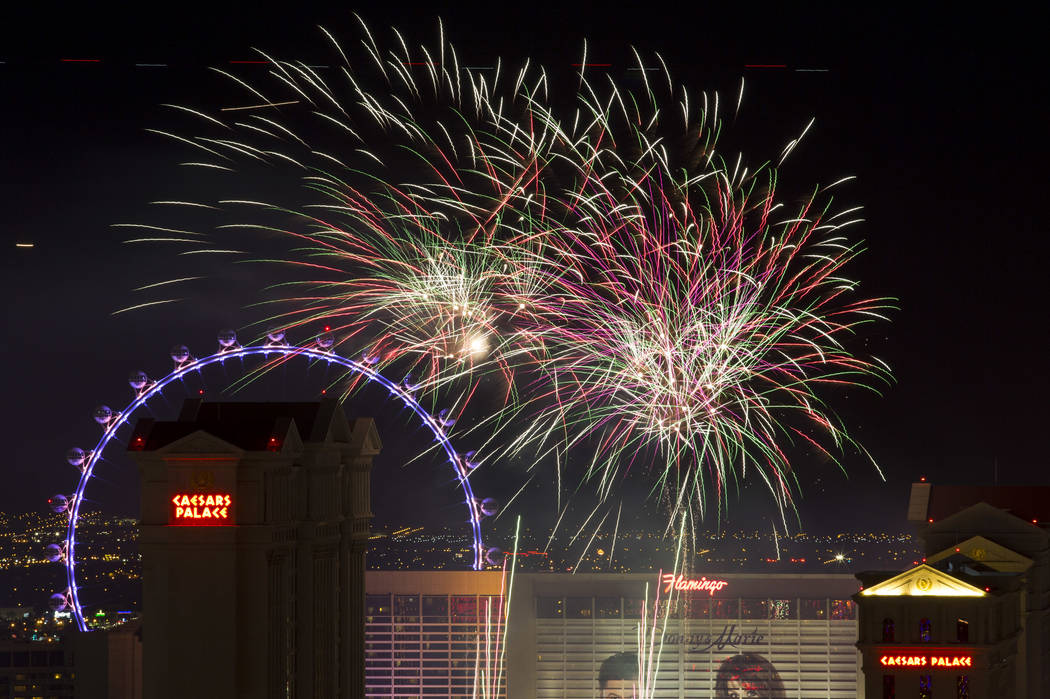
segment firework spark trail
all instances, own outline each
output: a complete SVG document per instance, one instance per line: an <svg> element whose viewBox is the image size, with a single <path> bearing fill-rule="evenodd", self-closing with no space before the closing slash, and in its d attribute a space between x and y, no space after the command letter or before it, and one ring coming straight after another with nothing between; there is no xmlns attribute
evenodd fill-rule
<svg viewBox="0 0 1050 699"><path fill-rule="evenodd" d="M432 392L466 375L490 356L512 390L511 370L497 344L508 335L501 326L509 315L526 310L531 288L519 262L498 306L491 302L499 277L505 277L517 250L491 244L511 201L525 194L541 173L536 161L549 134L524 127L533 120L506 107L518 102L527 113L531 103L517 96L542 92L547 81L542 70L522 69L512 87L500 77L461 75L454 50L442 41L436 52L424 46L411 50L399 35L397 50L383 50L366 27L368 62L352 61L327 31L343 60L339 84L327 82L308 66L263 54L278 85L262 89L224 71L217 71L257 98L278 107L295 101L322 121L301 125L303 109L275 111L292 117L287 126L272 117L254 114L233 122L231 115L181 107L174 108L220 130L221 136L185 136L157 131L219 160L224 169L240 160L295 170L306 188L323 199L298 210L259 202L225 201L298 218L297 230L259 223L222 227L288 234L307 246L282 261L307 272L320 272L331 277L300 279L294 286L310 288L314 294L282 294L281 301L296 308L265 319L294 327L322 319L336 327L342 342L366 340L384 363L417 354L423 375L416 381ZM428 59L425 73L410 68L414 51L450 59L437 65ZM337 130L337 150L321 150L318 145L333 127ZM400 185L383 175L399 168L413 171ZM275 91L289 91L295 100L277 101ZM379 74L385 90L366 87ZM382 157L375 144L392 143ZM542 196L539 187L528 196Z"/></svg>
<svg viewBox="0 0 1050 699"><path fill-rule="evenodd" d="M705 174L675 173L666 153L639 131L636 140L650 145L629 165L599 144L613 128L610 103L591 105L595 137L575 140L594 143L589 153L578 150L576 181L566 193L566 210L559 221L549 216L536 232L563 267L549 270L549 295L537 301L529 332L542 339L546 357L541 366L550 378L538 421L572 426L567 448L588 440L597 446L586 477L596 478L602 495L632 467L634 455L655 444L662 454L655 467L655 490L675 493L671 514L698 508L702 518L710 479L721 512L731 484L751 463L783 512L791 506L791 468L781 443L795 436L833 459L831 452L805 431L814 427L829 437L835 450L852 444L816 391L823 384L856 384L888 374L882 364L852 356L843 342L863 323L883 317L885 301L842 302L856 285L840 277L841 270L860 250L841 239L841 223L813 196L788 217L777 220L776 173L768 172L763 180L708 157ZM792 413L811 423L802 429L790 423ZM705 188L690 188L702 179Z"/></svg>
<svg viewBox="0 0 1050 699"><path fill-rule="evenodd" d="M649 600L649 583L646 583L644 599L637 637L637 653L639 666L637 699L651 699L657 696L657 681L668 623L676 602L676 592L675 585L670 585L667 596L661 606L660 588L657 587L651 607ZM680 521L675 560L671 579L677 578L684 561L686 534L686 516L680 516ZM650 609L652 610L652 620L648 621ZM664 579L663 571L660 571L660 581Z"/></svg>
<svg viewBox="0 0 1050 699"><path fill-rule="evenodd" d="M506 638L509 627L513 587L517 562L521 520L520 515L516 521L512 558L508 575L506 556L503 563L499 601L494 620L491 598L486 599L484 638L479 635L476 648L474 683L472 695L473 699L492 699L505 696L506 678L505 674L506 654Z"/></svg>
<svg viewBox="0 0 1050 699"><path fill-rule="evenodd" d="M854 300L857 284L843 275L862 247L846 237L857 209L833 212L830 187L815 188L797 204L782 196L779 165L803 138L793 138L774 165L750 166L741 153L723 152L719 97L677 86L661 57L653 75L636 51L645 89L634 95L611 81L598 84L579 71L573 109L564 111L545 70L527 61L517 73L498 61L492 74L465 70L441 30L437 47L410 47L399 34L389 50L363 24L365 37L356 51L344 50L327 31L341 59L339 70L323 77L304 64L261 54L271 66L272 85L254 86L221 70L253 99L273 106L261 114L177 108L210 131L195 137L159 132L193 148L220 173L261 166L301 184L309 203L284 204L230 199L219 204L262 217L259 221L220 226L220 235L278 233L301 247L267 261L287 266L298 277L273 289L282 308L260 322L294 327L325 322L343 343L353 343L378 362L414 373L413 382L462 413L484 377L498 375L503 408L475 424L491 454L528 455L537 465L553 455L558 483L566 476L569 450L593 452L576 481L593 484L604 505L615 499L618 485L633 471L648 479L651 493L667 502L669 532L684 514L692 531L713 505L721 519L734 487L751 474L768 488L786 529L796 477L788 451L798 443L832 459L856 446L823 396L830 386L863 386L889 378L884 364L852 354L849 340L864 324L884 318L885 299ZM177 236L195 254L236 254L194 231L141 226L155 243ZM201 210L213 204L164 201ZM595 509L587 521L607 522Z"/></svg>

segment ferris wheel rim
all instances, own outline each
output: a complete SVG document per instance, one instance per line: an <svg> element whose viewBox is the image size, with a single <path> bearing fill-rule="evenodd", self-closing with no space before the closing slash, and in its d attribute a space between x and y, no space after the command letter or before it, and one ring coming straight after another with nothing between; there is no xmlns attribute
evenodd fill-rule
<svg viewBox="0 0 1050 699"><path fill-rule="evenodd" d="M442 421L421 405L409 389L388 379L366 362L354 360L317 345L269 344L223 347L216 353L177 364L174 370L137 391L133 400L108 423L93 450L86 454L76 488L69 499L63 561L68 585L65 594L69 608L80 631L89 631L83 614L76 577L76 530L84 493L102 453L131 416L165 388L188 374L228 359L271 354L283 355L288 359L302 357L334 363L386 388L391 397L401 400L429 429L451 463L468 508L473 552L472 570L483 569L486 554L482 539L480 522L484 514L470 484L470 473L474 465L454 447Z"/></svg>

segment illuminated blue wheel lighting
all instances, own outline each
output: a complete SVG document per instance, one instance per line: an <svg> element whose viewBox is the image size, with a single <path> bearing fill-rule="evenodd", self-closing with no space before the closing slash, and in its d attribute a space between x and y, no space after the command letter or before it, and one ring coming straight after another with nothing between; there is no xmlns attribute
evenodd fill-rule
<svg viewBox="0 0 1050 699"><path fill-rule="evenodd" d="M82 471L73 496L55 496L49 501L55 511L68 513L69 518L63 550L50 552L65 565L68 587L65 592L52 595L52 607L70 609L80 631L88 631L80 603L75 573L75 538L80 506L94 468L106 447L135 412L170 384L207 366L233 358L274 355L287 358L303 357L337 364L386 388L391 396L400 400L429 428L445 452L454 470L468 509L473 551L473 570L483 569L487 552L482 543L480 522L485 513L479 500L475 498L470 482L470 473L477 465L469 459L472 454L460 454L453 447L446 430L453 422L442 415L436 417L423 408L413 396L414 386L394 383L375 370L367 359L360 361L348 359L325 348L328 336L322 336L326 340L306 346L275 344L241 347L233 343L227 344L220 338L221 350L215 354L197 359L185 352L173 357L177 364L175 370L153 383L141 372L134 372L130 381L136 397L121 411L111 411L103 406L96 410L95 418L104 428L104 432L92 451L70 450L67 459ZM64 604L59 605L59 597L63 598Z"/></svg>

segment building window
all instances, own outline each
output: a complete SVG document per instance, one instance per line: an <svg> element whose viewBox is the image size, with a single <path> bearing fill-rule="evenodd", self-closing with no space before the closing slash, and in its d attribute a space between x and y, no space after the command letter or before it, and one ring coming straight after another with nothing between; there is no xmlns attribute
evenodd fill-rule
<svg viewBox="0 0 1050 699"><path fill-rule="evenodd" d="M919 640L923 642L927 642L931 641L931 621L927 618L922 618L919 627Z"/></svg>
<svg viewBox="0 0 1050 699"><path fill-rule="evenodd" d="M618 597L598 597L595 602L596 614L597 618L621 618L621 599Z"/></svg>
<svg viewBox="0 0 1050 699"><path fill-rule="evenodd" d="M741 619L764 619L768 618L768 600L762 599L742 599L740 609Z"/></svg>
<svg viewBox="0 0 1050 699"><path fill-rule="evenodd" d="M831 600L831 620L851 620L856 619L856 603L852 600Z"/></svg>
<svg viewBox="0 0 1050 699"><path fill-rule="evenodd" d="M827 619L827 599L803 599L801 602L801 619L806 620L822 620Z"/></svg>
<svg viewBox="0 0 1050 699"><path fill-rule="evenodd" d="M366 595L366 614L369 618L368 621L390 621L391 611L391 598L389 594L384 595Z"/></svg>
<svg viewBox="0 0 1050 699"><path fill-rule="evenodd" d="M482 622L493 622L500 617L504 609L503 604L504 600L499 595L483 595L479 597L479 620Z"/></svg>
<svg viewBox="0 0 1050 699"><path fill-rule="evenodd" d="M568 597L566 600L566 618L593 618L593 598L589 597Z"/></svg>
<svg viewBox="0 0 1050 699"><path fill-rule="evenodd" d="M957 640L962 643L969 643L969 625L967 621L962 619L957 619Z"/></svg>
<svg viewBox="0 0 1050 699"><path fill-rule="evenodd" d="M957 682L956 699L969 699L969 684L967 675L960 676L957 676Z"/></svg>
<svg viewBox="0 0 1050 699"><path fill-rule="evenodd" d="M645 600L641 598L625 598L623 602L624 618L633 619L641 618L644 616L645 608Z"/></svg>
<svg viewBox="0 0 1050 699"><path fill-rule="evenodd" d="M790 599L775 599L770 601L770 619L792 619L797 618L797 604L796 600Z"/></svg>
<svg viewBox="0 0 1050 699"><path fill-rule="evenodd" d="M687 600L687 614L689 618L700 619L705 619L710 618L710 597L694 597Z"/></svg>
<svg viewBox="0 0 1050 699"><path fill-rule="evenodd" d="M895 686L895 675L883 675L883 686L882 699L896 699Z"/></svg>
<svg viewBox="0 0 1050 699"><path fill-rule="evenodd" d="M717 619L734 619L739 618L739 599L716 599L711 601L711 617Z"/></svg>
<svg viewBox="0 0 1050 699"><path fill-rule="evenodd" d="M422 615L425 621L447 623L449 615L448 606L448 595L422 596Z"/></svg>
<svg viewBox="0 0 1050 699"><path fill-rule="evenodd" d="M895 642L895 628L893 618L884 618L882 625L882 642Z"/></svg>
<svg viewBox="0 0 1050 699"><path fill-rule="evenodd" d="M919 691L918 695L919 699L932 699L932 679L931 675L921 675L919 678Z"/></svg>
<svg viewBox="0 0 1050 699"><path fill-rule="evenodd" d="M559 597L537 597L537 618L562 618L564 615L564 606L563 599Z"/></svg>
<svg viewBox="0 0 1050 699"><path fill-rule="evenodd" d="M450 597L450 614L452 623L472 622L477 620L477 597L472 595L470 596L454 596Z"/></svg>
<svg viewBox="0 0 1050 699"><path fill-rule="evenodd" d="M413 595L394 595L393 602L395 622L411 622L418 621L420 614L420 597Z"/></svg>

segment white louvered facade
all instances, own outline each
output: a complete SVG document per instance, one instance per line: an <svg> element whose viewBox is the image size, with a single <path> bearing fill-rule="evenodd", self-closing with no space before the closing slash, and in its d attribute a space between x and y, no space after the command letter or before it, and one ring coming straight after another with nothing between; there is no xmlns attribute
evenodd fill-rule
<svg viewBox="0 0 1050 699"><path fill-rule="evenodd" d="M857 642L856 608L852 597L860 588L853 575L725 574L726 587L715 592L683 593L668 617L653 696L668 699L717 699L715 681L725 660L732 658L771 664L784 691L769 696L797 699L864 699ZM508 699L591 699L598 696L598 675L603 661L615 653L638 650L638 628L647 587L651 596L659 586L657 574L519 574L514 582L506 650ZM479 611L486 601L499 599L499 572L472 573L383 571L366 574L370 602L367 649L368 696L386 697L470 696L479 637L484 637L482 615L472 612L475 595Z"/></svg>
<svg viewBox="0 0 1050 699"><path fill-rule="evenodd" d="M501 576L499 572L395 571L367 571L366 576L366 644L365 653L366 697L387 698L451 697L469 699L473 697L478 667L491 668L498 666L503 627L497 625L505 599L501 595ZM504 684L492 694L494 698L507 696Z"/></svg>
<svg viewBox="0 0 1050 699"><path fill-rule="evenodd" d="M783 684L785 698L814 699L853 699L858 696L858 654L854 646L857 630L856 620L818 620L670 619L667 624L656 677L654 697L669 699L689 699L715 696L715 679L721 662L741 652L760 654L774 666ZM537 619L536 632L537 666L535 699L568 699L597 696L597 677L602 662L616 652L638 650L638 619L556 619ZM748 639L761 638L760 642L707 648L708 639L717 640L728 632L732 637L742 632ZM690 641L702 638L698 645Z"/></svg>

